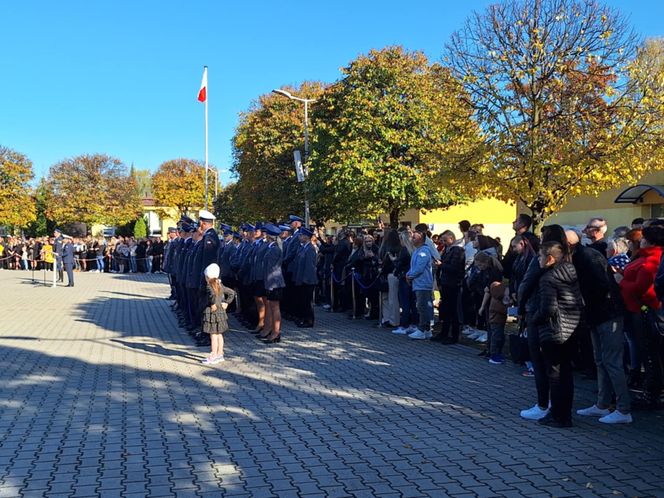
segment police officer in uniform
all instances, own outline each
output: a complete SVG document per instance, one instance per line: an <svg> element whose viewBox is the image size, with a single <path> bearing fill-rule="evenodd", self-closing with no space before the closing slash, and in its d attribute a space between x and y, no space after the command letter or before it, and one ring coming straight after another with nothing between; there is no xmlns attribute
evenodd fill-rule
<svg viewBox="0 0 664 498"><path fill-rule="evenodd" d="M53 255L54 255L56 264L55 268L57 271L57 282L63 282L64 280L62 256L63 258L63 242L64 240L62 232L59 228L55 228L54 231Z"/></svg>
<svg viewBox="0 0 664 498"><path fill-rule="evenodd" d="M272 224L267 224L264 228L266 235L266 248L263 254L262 263L262 269L264 286L266 293L266 314L264 332L260 335L264 343L271 343L280 342L281 338L281 322L280 303L285 285L282 268L282 250L277 241L277 237L280 237L283 232L281 228Z"/></svg>
<svg viewBox="0 0 664 498"><path fill-rule="evenodd" d="M304 220L300 217L295 215L289 215L289 222L293 235L285 240L283 251L284 267L284 275L286 284L282 304L284 315L287 319L293 319L297 314L297 299L295 291L294 277L295 269L295 258L301 247L299 236L299 231Z"/></svg>
<svg viewBox="0 0 664 498"><path fill-rule="evenodd" d="M232 268L231 261L239 246L241 237L238 232L233 232L231 227L227 225L223 225L225 241L220 246L219 256L220 276L224 286L231 288L237 292L237 281L235 277L235 273ZM237 298L228 307L227 312L234 312L237 308L236 306Z"/></svg>
<svg viewBox="0 0 664 498"><path fill-rule="evenodd" d="M62 263L67 274L68 278L68 283L67 287L74 287L74 274L73 270L75 262L74 259L74 246L72 242L72 238L66 234L63 238L64 244L61 249L62 253Z"/></svg>
<svg viewBox="0 0 664 498"><path fill-rule="evenodd" d="M184 237L178 254L178 258L176 274L178 301L178 314L180 321L180 325L184 327L189 331L193 329L190 319L189 312L189 298L186 285L187 265L190 253L193 247L193 242L192 237L196 228L191 224L184 222L182 226Z"/></svg>
<svg viewBox="0 0 664 498"><path fill-rule="evenodd" d="M259 222L256 225L255 238L253 246L250 275L251 282L252 294L256 308L257 320L257 324L253 331L254 335L262 332L264 327L265 319L266 300L265 299L266 293L264 283L263 264L262 264L264 252L267 247L263 231L263 224Z"/></svg>
<svg viewBox="0 0 664 498"><path fill-rule="evenodd" d="M301 228L299 231L299 237L302 245L301 249L297 254L294 260L294 275L295 293L298 305L296 325L299 327L308 328L313 327L314 323L313 292L318 282L316 263L317 255L315 248L312 246L311 237L315 234L307 228Z"/></svg>
<svg viewBox="0 0 664 498"><path fill-rule="evenodd" d="M167 240L163 250L163 256L162 271L168 275L171 291L168 300L175 300L175 286L171 274L173 257L171 252L174 247L179 236L177 227L169 227L168 230Z"/></svg>

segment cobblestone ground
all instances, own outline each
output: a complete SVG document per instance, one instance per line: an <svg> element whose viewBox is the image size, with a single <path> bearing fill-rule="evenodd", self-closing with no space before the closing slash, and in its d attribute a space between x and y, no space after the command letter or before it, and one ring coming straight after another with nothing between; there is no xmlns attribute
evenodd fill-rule
<svg viewBox="0 0 664 498"><path fill-rule="evenodd" d="M186 334L178 329L169 307L165 276L76 274L77 287L52 289L32 282L29 272L0 271L0 291L4 310L0 330L0 496L280 496L395 496L664 496L664 418L661 413L638 414L632 426L606 427L594 420L575 419L575 427L569 430L548 429L518 418L518 410L534 404L534 381L521 377L515 365L493 366L479 359L472 348L411 341L341 315L319 312L316 329L299 330L287 326L281 344L263 345L237 326L227 334L227 363L210 367L199 364L205 350L195 348ZM593 403L593 384L578 385L575 407Z"/></svg>

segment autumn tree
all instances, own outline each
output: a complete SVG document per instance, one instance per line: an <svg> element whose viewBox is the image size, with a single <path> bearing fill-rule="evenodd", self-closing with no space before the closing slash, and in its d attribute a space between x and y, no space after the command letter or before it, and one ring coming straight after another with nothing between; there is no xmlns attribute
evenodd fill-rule
<svg viewBox="0 0 664 498"><path fill-rule="evenodd" d="M199 161L190 159L176 159L163 162L152 177L152 190L157 206L177 208L182 215L193 209L201 209L205 204L205 165Z"/></svg>
<svg viewBox="0 0 664 498"><path fill-rule="evenodd" d="M631 74L639 41L620 13L593 0L509 0L489 6L485 12L472 14L462 29L454 34L446 48L446 59L469 95L489 153L490 162L459 169L459 175L467 174L489 193L508 201L520 201L531 211L536 225L563 206L569 197L580 194L594 194L638 179L649 169L648 162L640 160L644 151L651 148L648 97L636 91L636 81Z"/></svg>
<svg viewBox="0 0 664 498"><path fill-rule="evenodd" d="M90 225L97 223L109 225L120 225L135 219L142 211L135 181L129 174L126 166L118 159L101 154L83 155L61 161L50 168L47 181L48 197L47 217L59 223L81 222Z"/></svg>
<svg viewBox="0 0 664 498"><path fill-rule="evenodd" d="M407 51L400 47L388 47L359 57L342 70L343 78L328 89L315 105L311 171L312 209L316 215L344 222L388 212L391 226L397 226L399 218L407 208L430 209L448 206L464 199L462 191L447 175L450 163L474 162L478 149L477 129L470 118L471 110L462 98L462 88L441 64L431 64L423 53Z"/></svg>
<svg viewBox="0 0 664 498"><path fill-rule="evenodd" d="M255 213L249 211L241 199L239 191L240 187L236 181L221 188L217 196L214 201L214 213L218 221L237 227L242 223L248 221L252 221L256 219ZM269 217L264 218L269 220Z"/></svg>
<svg viewBox="0 0 664 498"><path fill-rule="evenodd" d="M239 176L234 192L237 202L243 203L243 208L253 219L282 217L291 212L302 213L304 194L302 186L297 181L294 165L294 150L304 150L304 112L302 103L272 93L260 96L246 113L242 113L233 141L234 162L233 171ZM323 85L317 82L307 82L298 87L284 87L293 94L303 98L316 98L322 93Z"/></svg>
<svg viewBox="0 0 664 498"><path fill-rule="evenodd" d="M30 182L33 177L32 163L25 155L0 145L0 225L15 227L23 227L36 219L35 203L31 191Z"/></svg>
<svg viewBox="0 0 664 498"><path fill-rule="evenodd" d="M47 218L46 213L48 206L48 201L49 195L48 186L45 178L41 178L33 194L35 200L36 216L35 220L27 224L25 232L27 236L36 237L43 236L51 234L56 226L55 222Z"/></svg>

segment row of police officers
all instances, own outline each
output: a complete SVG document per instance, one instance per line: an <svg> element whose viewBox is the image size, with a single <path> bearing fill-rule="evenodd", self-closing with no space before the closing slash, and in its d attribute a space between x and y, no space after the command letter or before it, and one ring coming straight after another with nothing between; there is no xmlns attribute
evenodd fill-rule
<svg viewBox="0 0 664 498"><path fill-rule="evenodd" d="M215 215L203 209L198 214L198 222L184 215L175 227L169 228L168 240L164 250L164 271L169 275L174 309L178 314L180 325L188 330L200 345L206 345L210 336L201 332L201 320L205 302L205 278L202 271L211 263L217 263L221 269L220 276L223 285L234 289L239 297L228 310L234 311L241 322L260 336L274 342L279 341L281 316L294 320L299 327L314 327L313 293L318 281L316 267L317 252L311 240L313 232L302 225L304 219L290 214L287 223L243 223L237 232L227 224L220 224L221 235L214 229Z"/></svg>

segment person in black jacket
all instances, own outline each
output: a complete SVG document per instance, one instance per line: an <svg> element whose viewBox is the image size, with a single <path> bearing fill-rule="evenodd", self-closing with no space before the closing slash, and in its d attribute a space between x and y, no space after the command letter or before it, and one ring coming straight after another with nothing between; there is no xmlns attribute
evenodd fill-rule
<svg viewBox="0 0 664 498"><path fill-rule="evenodd" d="M577 272L581 292L585 306L585 321L590 330L591 346L597 371L598 385L598 402L591 407L576 411L578 415L600 417L602 423L630 423L632 419L631 414L631 401L623 367L624 347L623 320L625 309L619 287L614 278L605 256L594 249L580 244L578 234L572 231L566 232L572 255L572 261ZM617 401L617 412L612 415L609 409L614 393Z"/></svg>
<svg viewBox="0 0 664 498"><path fill-rule="evenodd" d="M532 320L538 331L541 348L547 371L551 393L551 404L550 413L538 420L540 424L559 428L572 426L571 412L574 392L572 365L571 361L574 350L573 336L582 321L583 304L576 271L574 265L565 258L565 250L559 242L548 242L541 245L539 257L539 265L544 270L538 286L538 305L533 314Z"/></svg>
<svg viewBox="0 0 664 498"><path fill-rule="evenodd" d="M538 308L539 302L538 288L540 279L544 271L539 264L539 258L533 257L517 289L518 314L520 321L524 321L527 334L528 347L534 376L537 394L537 402L533 407L520 412L520 417L531 420L538 420L546 416L549 412L550 389L546 366L541 349L538 328L534 322L533 317ZM565 251L567 248L567 241L564 229L559 225L554 224L542 227L542 243L553 241L560 243Z"/></svg>
<svg viewBox="0 0 664 498"><path fill-rule="evenodd" d="M442 233L440 237L444 246L441 252L441 262L438 268L438 281L440 294L439 311L439 316L442 323L441 332L431 340L451 345L459 341L460 323L457 307L459 295L465 271L465 250L460 246L456 245L456 238L453 232L448 230Z"/></svg>
<svg viewBox="0 0 664 498"><path fill-rule="evenodd" d="M342 230L336 235L332 263L333 289L333 303L331 303L333 312L342 312L348 309L347 299L345 299L345 286L346 282L344 279L345 274L344 269L351 253L351 244L348 239L346 232Z"/></svg>

